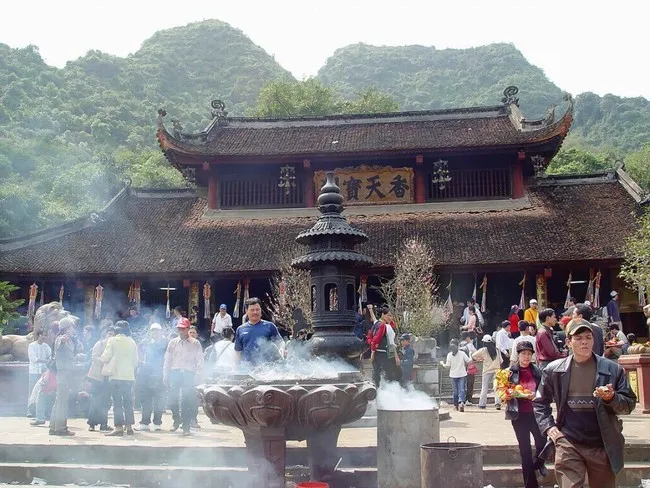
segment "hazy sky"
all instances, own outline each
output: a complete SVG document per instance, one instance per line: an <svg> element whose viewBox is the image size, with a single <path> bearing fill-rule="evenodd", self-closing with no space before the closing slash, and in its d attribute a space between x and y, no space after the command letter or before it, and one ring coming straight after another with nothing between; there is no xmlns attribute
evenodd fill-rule
<svg viewBox="0 0 650 488"><path fill-rule="evenodd" d="M590 1L582 0L421 0L374 0L268 0L264 1L242 0L127 0L39 0L17 1L3 2L0 24L0 41L14 47L35 44L47 63L60 66L93 48L122 57L137 50L142 42L158 30L206 19L219 19L239 28L299 78L316 74L317 70L336 49L352 43L362 42L375 45L399 45L418 44L443 48L465 48L495 42L512 42L532 63L542 68L550 79L564 89L574 94L586 91L650 98L650 74L648 24L650 4L647 0Z"/></svg>

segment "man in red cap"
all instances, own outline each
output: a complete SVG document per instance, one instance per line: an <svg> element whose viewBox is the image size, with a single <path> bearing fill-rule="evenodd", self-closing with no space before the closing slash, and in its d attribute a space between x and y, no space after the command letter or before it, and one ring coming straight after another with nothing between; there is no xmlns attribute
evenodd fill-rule
<svg viewBox="0 0 650 488"><path fill-rule="evenodd" d="M189 335L190 323L186 316L178 319L177 328L179 336L169 342L165 355L163 371L163 383L169 386L169 397L173 418L172 432L176 432L182 423L183 435L188 436L196 408L196 398L195 388L202 376L204 365L204 360L202 348L200 342Z"/></svg>

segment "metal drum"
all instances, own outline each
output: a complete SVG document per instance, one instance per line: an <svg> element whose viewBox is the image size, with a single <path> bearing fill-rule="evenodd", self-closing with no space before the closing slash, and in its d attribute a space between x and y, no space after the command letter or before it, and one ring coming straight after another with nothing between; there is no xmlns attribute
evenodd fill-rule
<svg viewBox="0 0 650 488"><path fill-rule="evenodd" d="M483 465L482 444L455 442L455 437L450 439L446 442L431 443L421 445L421 488L483 488ZM448 442L453 438L454 442Z"/></svg>

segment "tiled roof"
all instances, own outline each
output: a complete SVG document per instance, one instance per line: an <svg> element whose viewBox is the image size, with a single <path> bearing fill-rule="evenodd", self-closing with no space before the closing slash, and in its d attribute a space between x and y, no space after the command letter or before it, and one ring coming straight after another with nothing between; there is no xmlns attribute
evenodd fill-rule
<svg viewBox="0 0 650 488"><path fill-rule="evenodd" d="M54 233L49 240L47 230L29 238L0 241L0 272L11 273L19 272L101 274L125 273L133 275L153 273L228 273L274 270L280 254L296 245L294 239L299 232L310 227L316 218L285 218L250 220L204 218L207 200L186 193L162 194L132 190L124 194L105 215L105 220L79 226L79 230ZM419 235L431 245L440 266L488 265L579 260L614 260L622 258L623 241L635 228L634 214L640 207L617 180L607 182L602 179L594 183L552 183L528 188L529 205L513 210L482 212L423 212L349 217L350 221L369 235L370 241L358 249L373 258L376 267L391 267L399 247L406 238Z"/></svg>
<svg viewBox="0 0 650 488"><path fill-rule="evenodd" d="M334 155L375 154L388 151L395 152L478 148L488 146L515 146L552 141L558 148L567 133L572 120L572 104L564 115L554 123L547 125L541 121L529 122L520 120L520 112L512 113L515 108L506 106L368 115L278 119L233 118L213 122L205 131L195 134L170 133L166 129L160 116L157 137L164 152L171 159L173 154L221 157L265 157Z"/></svg>

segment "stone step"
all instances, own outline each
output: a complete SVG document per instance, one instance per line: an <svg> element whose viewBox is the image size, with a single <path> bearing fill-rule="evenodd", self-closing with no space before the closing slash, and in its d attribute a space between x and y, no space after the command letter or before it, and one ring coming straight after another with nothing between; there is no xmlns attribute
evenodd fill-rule
<svg viewBox="0 0 650 488"><path fill-rule="evenodd" d="M218 486L222 488L232 488L245 486L248 479L247 472L244 468L148 466L119 466L95 464L42 464L36 465L28 463L0 463L0 483L19 484L30 484L34 478L42 478L49 485L55 484L64 485L74 484L85 485L96 483L128 484L132 488L175 488L181 486ZM517 488L522 486L521 470L519 465L511 464L485 466L483 471L484 485L490 484L496 488ZM375 468L338 470L336 486L342 488L375 488L377 484L377 473ZM624 470L617 478L617 487L639 487L641 480L650 478L650 464L646 462L627 462ZM295 466L287 468L287 480L297 482L308 479L308 469L303 466ZM549 466L549 475L539 482L544 486L553 486L555 479L553 467Z"/></svg>
<svg viewBox="0 0 650 488"><path fill-rule="evenodd" d="M57 446L53 445L36 445L1 444L0 449L0 458L4 463L51 464L61 463L92 464L101 461L102 465L123 467L132 466L185 467L246 468L248 464L248 454L245 446L229 447L210 446L192 447L175 447L148 445L144 446L76 445ZM363 467L376 465L376 447L338 447L342 467ZM287 447L286 456L287 465L308 465L307 449L303 447Z"/></svg>
<svg viewBox="0 0 650 488"><path fill-rule="evenodd" d="M222 468L226 467L243 468L247 466L247 452L244 446L230 447L209 446L195 447L171 447L150 445L146 446L74 445L49 445L1 444L0 449L0 458L4 463L13 464L25 463L32 466L38 464L93 464L100 460L102 465L123 467L132 466L142 466L198 468L207 467ZM376 447L338 447L338 454L342 458L341 467L348 468L362 468L376 466ZM485 466L507 464L519 458L517 445L490 445L483 448L483 457ZM647 462L650 458L650 444L627 444L625 451L626 462ZM287 466L308 465L306 448L290 446L287 450Z"/></svg>

